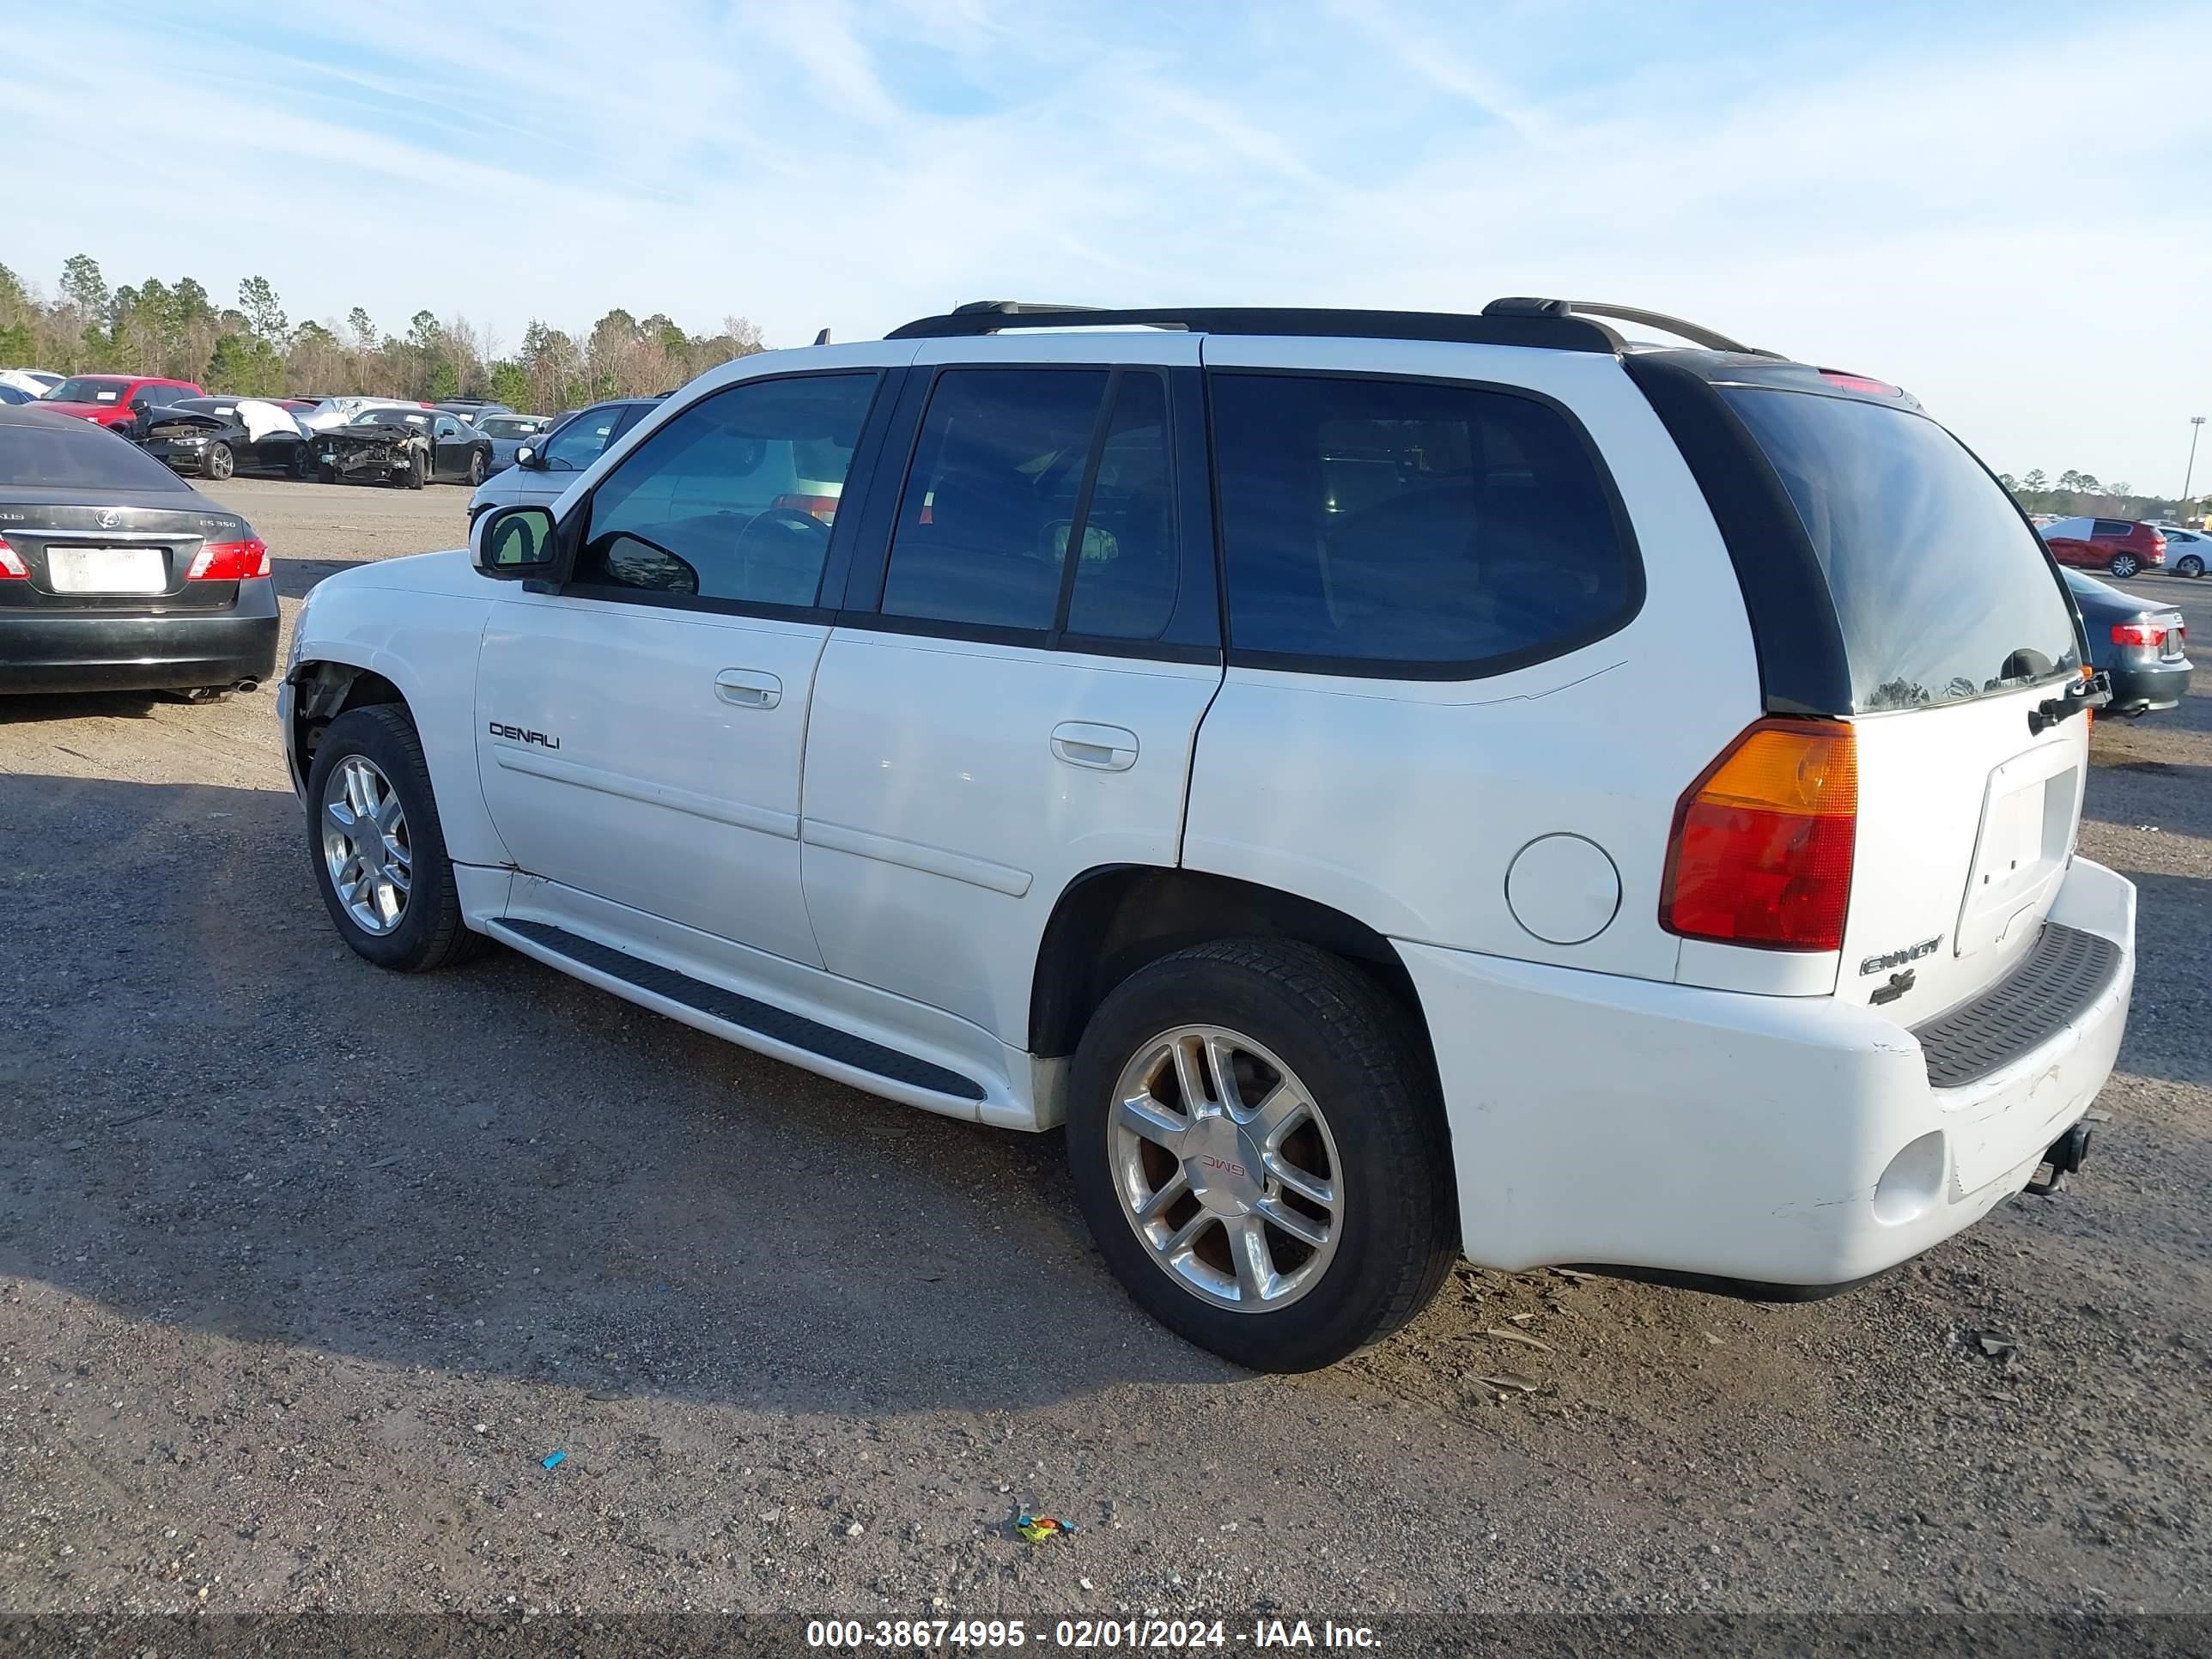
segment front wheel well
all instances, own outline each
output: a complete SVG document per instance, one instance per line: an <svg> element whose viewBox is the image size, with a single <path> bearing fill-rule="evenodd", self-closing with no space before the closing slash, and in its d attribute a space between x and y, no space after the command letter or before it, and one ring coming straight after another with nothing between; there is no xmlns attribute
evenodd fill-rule
<svg viewBox="0 0 2212 1659"><path fill-rule="evenodd" d="M322 736L334 719L353 708L374 704L396 704L412 719L405 696L393 683L374 672L340 662L320 661L301 664L290 676L295 696L293 714L293 755L297 777L303 788Z"/></svg>
<svg viewBox="0 0 2212 1659"><path fill-rule="evenodd" d="M1291 939L1346 958L1370 975L1409 1015L1426 1045L1428 1031L1413 981L1390 941L1366 924L1330 907L1265 885L1198 872L1153 866L1115 866L1085 872L1063 892L1044 930L1034 974L1029 1024L1030 1049L1042 1058L1073 1054L1092 1014L1117 985L1155 960L1193 945L1230 938Z"/></svg>

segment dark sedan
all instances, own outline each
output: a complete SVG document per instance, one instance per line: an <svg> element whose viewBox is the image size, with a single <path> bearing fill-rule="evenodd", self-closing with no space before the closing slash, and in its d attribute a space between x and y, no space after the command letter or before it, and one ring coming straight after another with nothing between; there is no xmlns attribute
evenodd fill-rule
<svg viewBox="0 0 2212 1659"><path fill-rule="evenodd" d="M307 433L290 411L271 401L210 397L182 399L173 404L148 408L127 431L133 442L174 470L221 482L242 471L305 477L312 469Z"/></svg>
<svg viewBox="0 0 2212 1659"><path fill-rule="evenodd" d="M2187 691L2193 666L2185 656L2185 624L2181 612L2171 607L2146 600L2070 568L2060 572L2081 617L2088 642L2092 665L2109 674L2113 697L2108 713L2133 717L2147 712L2173 708Z"/></svg>
<svg viewBox="0 0 2212 1659"><path fill-rule="evenodd" d="M438 410L402 406L380 406L365 409L353 423L319 432L313 444L318 476L325 483L354 477L416 489L440 481L479 485L492 471L493 441L461 417Z"/></svg>
<svg viewBox="0 0 2212 1659"><path fill-rule="evenodd" d="M256 687L273 672L280 625L268 550L243 518L218 506L132 444L81 419L28 406L0 407L0 692L50 692L88 690L170 690L205 696Z"/></svg>

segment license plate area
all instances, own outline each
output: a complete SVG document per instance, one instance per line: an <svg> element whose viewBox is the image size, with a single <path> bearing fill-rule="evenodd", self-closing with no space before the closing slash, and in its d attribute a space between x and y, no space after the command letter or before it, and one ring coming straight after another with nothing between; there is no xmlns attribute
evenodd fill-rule
<svg viewBox="0 0 2212 1659"><path fill-rule="evenodd" d="M2043 746L1995 769L1990 775L1975 852L1954 939L1957 957L2015 944L2039 923L2063 876L2071 849L2081 793L2081 769L2071 744L2057 743Z"/></svg>
<svg viewBox="0 0 2212 1659"><path fill-rule="evenodd" d="M107 596L157 595L166 592L170 585L167 550L155 547L49 546L46 552L48 585L58 593Z"/></svg>

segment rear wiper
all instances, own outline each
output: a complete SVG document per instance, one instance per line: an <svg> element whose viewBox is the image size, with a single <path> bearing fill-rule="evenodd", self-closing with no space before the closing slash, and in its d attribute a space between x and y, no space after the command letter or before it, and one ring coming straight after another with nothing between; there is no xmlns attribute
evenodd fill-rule
<svg viewBox="0 0 2212 1659"><path fill-rule="evenodd" d="M2100 670L2069 684L2061 696L2042 702L2027 715L2029 731L2033 735L2070 717L2090 709L2106 707L2112 701L2109 676Z"/></svg>

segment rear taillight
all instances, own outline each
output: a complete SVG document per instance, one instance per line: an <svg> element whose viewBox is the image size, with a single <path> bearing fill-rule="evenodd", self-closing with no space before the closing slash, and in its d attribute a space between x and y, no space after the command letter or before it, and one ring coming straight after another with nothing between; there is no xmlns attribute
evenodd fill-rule
<svg viewBox="0 0 2212 1659"><path fill-rule="evenodd" d="M831 495L801 494L783 494L775 497L772 504L773 507L797 512L806 514L826 525L834 521L840 498Z"/></svg>
<svg viewBox="0 0 2212 1659"><path fill-rule="evenodd" d="M1839 949L1849 902L1856 837L1856 772L1855 735L1847 724L1771 719L1751 726L1685 793L1677 807L1662 892L1662 925L1681 936L1752 946L1801 951Z"/></svg>
<svg viewBox="0 0 2212 1659"><path fill-rule="evenodd" d="M2116 623L2112 626L2111 635L2113 643L2119 646L2160 647L2163 645L2166 631L2164 628L2138 623Z"/></svg>
<svg viewBox="0 0 2212 1659"><path fill-rule="evenodd" d="M250 538L243 540L206 544L200 549L187 574L188 580L241 580L270 574L270 553L262 540Z"/></svg>
<svg viewBox="0 0 2212 1659"><path fill-rule="evenodd" d="M3 538L0 538L0 579L27 579L28 570L21 559Z"/></svg>

